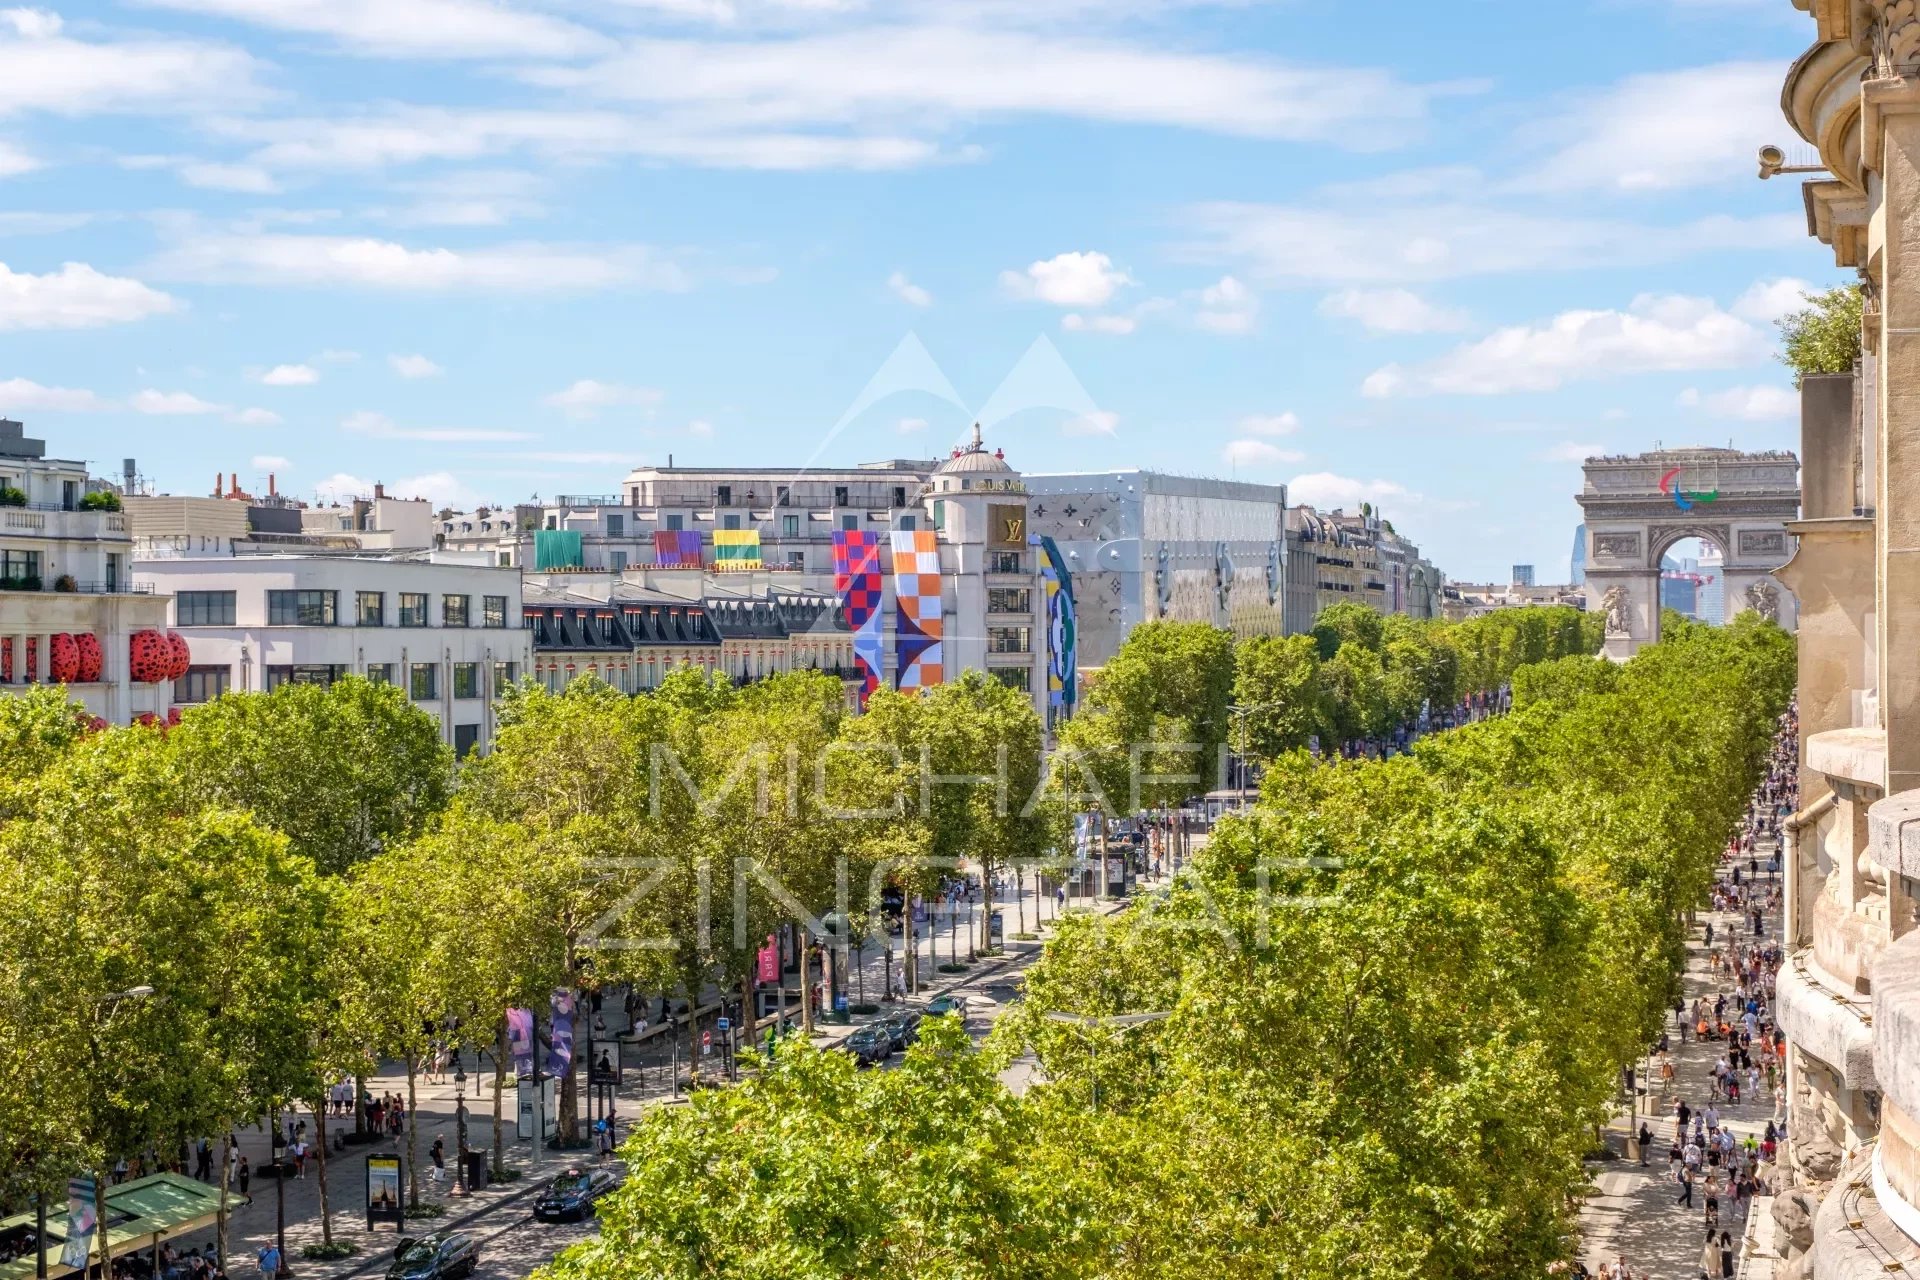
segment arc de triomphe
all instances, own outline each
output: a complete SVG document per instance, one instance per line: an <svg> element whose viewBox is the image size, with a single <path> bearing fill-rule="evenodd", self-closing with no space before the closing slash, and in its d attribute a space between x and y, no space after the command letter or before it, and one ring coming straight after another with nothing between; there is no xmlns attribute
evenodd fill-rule
<svg viewBox="0 0 1920 1280"><path fill-rule="evenodd" d="M1792 597L1770 574L1789 559L1792 548L1785 524L1799 517L1800 495L1797 456L1783 451L1752 453L1720 448L1686 448L1588 459L1584 465L1584 487L1577 500L1584 511L1587 536L1587 608L1607 616L1605 655L1620 661L1659 638L1660 574L1663 555L1680 540L1697 537L1722 551L1725 615L1753 609L1793 629L1796 610Z"/></svg>

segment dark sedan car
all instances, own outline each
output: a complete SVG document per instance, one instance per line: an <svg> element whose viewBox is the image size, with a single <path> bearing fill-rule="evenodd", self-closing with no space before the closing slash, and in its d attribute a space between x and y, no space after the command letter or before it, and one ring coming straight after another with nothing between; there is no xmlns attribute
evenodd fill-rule
<svg viewBox="0 0 1920 1280"><path fill-rule="evenodd" d="M570 1168L553 1179L536 1200L533 1212L536 1220L558 1222L582 1220L593 1212L597 1199L613 1189L617 1181L612 1172L602 1168Z"/></svg>
<svg viewBox="0 0 1920 1280"><path fill-rule="evenodd" d="M923 1016L918 1010L906 1009L894 1012L872 1024L884 1029L895 1051L903 1051L918 1040L920 1022Z"/></svg>
<svg viewBox="0 0 1920 1280"><path fill-rule="evenodd" d="M853 1056L858 1065L865 1066L883 1062L893 1051L894 1046L890 1036L881 1024L868 1024L858 1028L839 1043L838 1047Z"/></svg>
<svg viewBox="0 0 1920 1280"><path fill-rule="evenodd" d="M943 994L933 997L925 1007L925 1016L943 1016L950 1013L959 1013L964 1020L966 1013L966 1001L963 996L952 994Z"/></svg>
<svg viewBox="0 0 1920 1280"><path fill-rule="evenodd" d="M417 1238L403 1239L395 1249L394 1260L387 1273L387 1280L454 1280L472 1275L477 1268L479 1257L477 1244L472 1237L457 1231L445 1231Z"/></svg>

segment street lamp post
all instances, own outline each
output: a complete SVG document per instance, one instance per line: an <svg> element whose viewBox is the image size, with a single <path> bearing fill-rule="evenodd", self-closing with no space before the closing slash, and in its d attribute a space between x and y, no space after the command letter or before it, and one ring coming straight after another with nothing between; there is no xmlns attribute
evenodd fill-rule
<svg viewBox="0 0 1920 1280"><path fill-rule="evenodd" d="M465 1095L467 1077L456 1048L454 1081L457 1087L456 1114L457 1131L456 1138L456 1174L453 1195L464 1196L469 1194L471 1189L467 1184L468 1118Z"/></svg>
<svg viewBox="0 0 1920 1280"><path fill-rule="evenodd" d="M1124 1032L1140 1026L1166 1019L1173 1015L1171 1011L1159 1011L1098 1017L1055 1011L1044 1015L1048 1021L1089 1029L1094 1028L1114 1028ZM1097 1062L1098 1050L1096 1045L1093 1052L1094 1068L1092 1075L1092 1107L1098 1112L1098 1075Z"/></svg>

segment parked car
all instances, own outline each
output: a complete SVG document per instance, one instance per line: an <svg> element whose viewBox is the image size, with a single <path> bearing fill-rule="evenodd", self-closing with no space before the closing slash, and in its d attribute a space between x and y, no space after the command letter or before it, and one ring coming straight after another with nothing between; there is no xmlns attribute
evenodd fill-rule
<svg viewBox="0 0 1920 1280"><path fill-rule="evenodd" d="M878 1024L868 1024L858 1028L836 1046L853 1056L858 1065L865 1066L884 1061L893 1051L893 1042L885 1028Z"/></svg>
<svg viewBox="0 0 1920 1280"><path fill-rule="evenodd" d="M940 1016L950 1013L958 1013L964 1020L966 1008L965 997L953 994L940 994L930 1000L925 1009L925 1016Z"/></svg>
<svg viewBox="0 0 1920 1280"><path fill-rule="evenodd" d="M914 1009L901 1009L890 1014L873 1024L884 1029L889 1037L894 1050L903 1051L917 1041L923 1014Z"/></svg>
<svg viewBox="0 0 1920 1280"><path fill-rule="evenodd" d="M387 1280L452 1280L473 1275L477 1268L479 1257L477 1244L471 1236L459 1231L443 1231L416 1238L403 1238L394 1250L394 1261L387 1271Z"/></svg>
<svg viewBox="0 0 1920 1280"><path fill-rule="evenodd" d="M580 1221L594 1212L596 1201L617 1186L617 1179L609 1169L574 1167L557 1175L535 1201L533 1212L536 1220L557 1222Z"/></svg>

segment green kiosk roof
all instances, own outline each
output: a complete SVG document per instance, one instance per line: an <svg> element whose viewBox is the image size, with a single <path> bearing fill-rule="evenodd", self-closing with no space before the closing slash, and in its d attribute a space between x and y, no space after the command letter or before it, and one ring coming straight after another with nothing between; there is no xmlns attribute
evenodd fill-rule
<svg viewBox="0 0 1920 1280"><path fill-rule="evenodd" d="M219 1205L219 1188L178 1174L160 1173L106 1189L105 1205L110 1245L115 1256L153 1247L156 1243L214 1225ZM78 1273L61 1263L59 1255L65 1242L67 1215L64 1201L48 1203L47 1273L50 1279ZM34 1259L31 1255L0 1265L0 1280L27 1280L35 1275ZM34 1215L30 1212L0 1220L0 1234L33 1225ZM248 1201L248 1197L229 1193L229 1212Z"/></svg>

